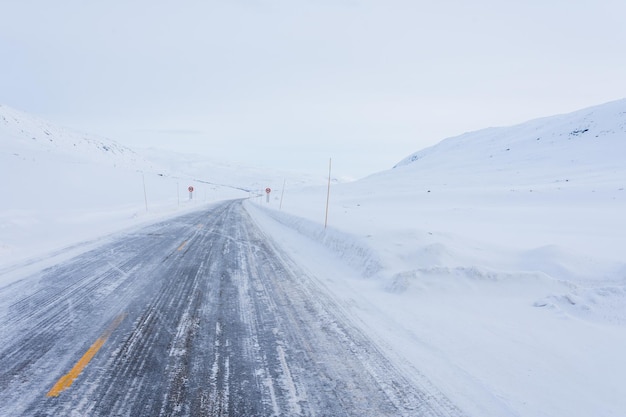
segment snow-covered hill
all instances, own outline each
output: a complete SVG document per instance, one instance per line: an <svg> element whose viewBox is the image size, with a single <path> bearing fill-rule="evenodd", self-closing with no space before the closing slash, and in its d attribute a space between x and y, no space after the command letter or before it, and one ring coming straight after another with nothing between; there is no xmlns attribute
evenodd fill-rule
<svg viewBox="0 0 626 417"><path fill-rule="evenodd" d="M404 171L404 176L425 177L435 186L445 185L439 181L445 179L450 185L507 186L545 186L565 182L590 179L596 184L614 181L625 176L626 170L624 159L626 152L626 99L625 99L568 114L535 120L512 127L490 128L447 139L432 147L414 153L397 164L395 168ZM441 175L444 168L446 175Z"/></svg>
<svg viewBox="0 0 626 417"><path fill-rule="evenodd" d="M619 380L626 372L623 349L626 345L626 157L626 99L569 114L535 120L517 126L488 129L451 138L403 159L395 168L369 176L361 181L331 187L329 229L323 229L326 188L312 189L289 194L281 211L252 209L258 222L286 247L295 248L297 260L317 273L370 332L374 331L418 383L424 374L443 389L471 416L626 416L626 387Z"/></svg>
<svg viewBox="0 0 626 417"><path fill-rule="evenodd" d="M57 126L47 121L19 111L4 105L0 105L0 130L2 137L0 144L0 150L4 154L9 153L18 158L37 158L47 154L52 155L64 155L70 159L86 161L142 170L148 170L152 168L151 164L132 150L106 138L101 138L94 135L81 133L62 127Z"/></svg>
<svg viewBox="0 0 626 417"><path fill-rule="evenodd" d="M111 140L57 126L49 122L6 106L0 105L0 234L0 266L41 253L156 218L217 200L247 197L257 194L268 186L279 192L286 179L288 185L323 183L323 178L317 179L296 174L240 167L224 162L207 161L202 158L155 150L138 152ZM194 186L193 200L189 200L188 186Z"/></svg>

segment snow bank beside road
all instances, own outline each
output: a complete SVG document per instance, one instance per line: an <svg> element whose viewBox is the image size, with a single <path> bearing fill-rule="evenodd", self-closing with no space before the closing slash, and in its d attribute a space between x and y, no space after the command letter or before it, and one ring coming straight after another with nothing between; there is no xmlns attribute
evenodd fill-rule
<svg viewBox="0 0 626 417"><path fill-rule="evenodd" d="M321 225L310 220L280 212L268 210L262 210L262 213L281 225L293 230L315 242L317 242L330 251L342 261L359 271L362 276L367 277L373 276L380 272L382 268L381 261L378 256L366 243L354 236L337 230L333 228L325 229ZM252 213L259 212L257 205L247 204L248 211ZM260 218L255 216L257 220Z"/></svg>
<svg viewBox="0 0 626 417"><path fill-rule="evenodd" d="M353 316L362 329L376 339L418 385L427 379L448 395L451 400L471 416L558 416L621 415L626 409L626 389L618 380L626 371L626 363L622 359L626 338L624 330L626 308L623 276L618 269L604 268L615 272L590 288L579 282L558 278L538 269L518 263L524 254L509 253L505 258L489 264L489 257L503 252L493 251L484 253L488 245L465 249L451 236L418 232L410 233L418 246L421 238L431 239L419 249L422 266L399 271L395 263L399 253L382 253L380 248L394 247L395 242L406 241L406 234L399 233L394 240L392 233L366 237L329 228L325 230L322 224L248 203L247 208L255 220L274 241L319 279ZM586 262L562 254L561 261L567 267ZM483 252L481 258L471 258L474 252ZM537 255L547 253L539 249Z"/></svg>

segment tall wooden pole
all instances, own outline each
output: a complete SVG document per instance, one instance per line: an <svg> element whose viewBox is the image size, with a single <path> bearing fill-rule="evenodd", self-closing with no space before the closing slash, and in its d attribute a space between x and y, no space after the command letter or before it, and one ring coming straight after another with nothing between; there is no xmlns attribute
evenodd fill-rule
<svg viewBox="0 0 626 417"><path fill-rule="evenodd" d="M280 210L282 209L282 205L284 193L284 191L286 183L286 177L284 180L283 186L281 191L281 195L279 209Z"/></svg>
<svg viewBox="0 0 626 417"><path fill-rule="evenodd" d="M144 197L146 213L148 210L147 195L146 191L145 178L145 174L142 173L142 179L143 185Z"/></svg>
<svg viewBox="0 0 626 417"><path fill-rule="evenodd" d="M329 173L328 182L327 197L326 206L325 225L325 230L327 227L328 220L329 202L330 190L331 178L332 158L330 158L329 161Z"/></svg>

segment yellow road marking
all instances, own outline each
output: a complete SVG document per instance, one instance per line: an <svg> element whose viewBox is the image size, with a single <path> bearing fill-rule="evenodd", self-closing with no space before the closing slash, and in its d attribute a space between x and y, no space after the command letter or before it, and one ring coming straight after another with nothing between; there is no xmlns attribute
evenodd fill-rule
<svg viewBox="0 0 626 417"><path fill-rule="evenodd" d="M177 250L180 251L186 246L187 242L188 241L184 241L178 248Z"/></svg>
<svg viewBox="0 0 626 417"><path fill-rule="evenodd" d="M56 397L63 391L69 388L96 354L101 348L113 332L116 329L126 316L126 312L116 317L115 319L104 332L87 351L70 371L58 380L57 382L50 390L47 394L47 397Z"/></svg>

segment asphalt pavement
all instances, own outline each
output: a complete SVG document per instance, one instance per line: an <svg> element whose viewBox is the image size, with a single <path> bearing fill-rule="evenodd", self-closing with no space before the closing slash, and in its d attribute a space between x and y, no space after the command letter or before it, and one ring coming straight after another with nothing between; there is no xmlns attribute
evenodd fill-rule
<svg viewBox="0 0 626 417"><path fill-rule="evenodd" d="M126 234L94 250L0 288L0 416L438 416L461 416L461 412L434 388L416 388L373 341L348 318L315 277L308 276L253 223L240 200L220 203L205 211L188 214Z"/></svg>

